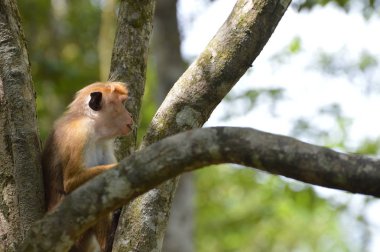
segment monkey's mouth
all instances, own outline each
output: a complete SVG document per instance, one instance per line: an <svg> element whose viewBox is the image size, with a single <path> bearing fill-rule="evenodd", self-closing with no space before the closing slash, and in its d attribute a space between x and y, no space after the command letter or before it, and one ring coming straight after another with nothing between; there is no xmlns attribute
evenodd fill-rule
<svg viewBox="0 0 380 252"><path fill-rule="evenodd" d="M130 131L132 131L134 127L133 126L128 124L127 127L129 130Z"/></svg>

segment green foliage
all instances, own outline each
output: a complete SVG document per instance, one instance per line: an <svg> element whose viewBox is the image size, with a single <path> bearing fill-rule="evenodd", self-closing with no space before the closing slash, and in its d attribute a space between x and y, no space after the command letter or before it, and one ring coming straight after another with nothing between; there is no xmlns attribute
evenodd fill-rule
<svg viewBox="0 0 380 252"><path fill-rule="evenodd" d="M355 153L361 154L374 155L378 155L380 151L380 138L376 138L378 139L365 139L361 142L357 148L356 147Z"/></svg>
<svg viewBox="0 0 380 252"><path fill-rule="evenodd" d="M52 121L60 115L73 97L74 93L82 87L99 79L99 66L97 50L97 40L99 29L101 7L95 1L87 0L64 1L32 0L20 0L18 3L21 15L27 42L32 70L32 74L37 93L37 110L38 114L40 130L43 140L51 128Z"/></svg>
<svg viewBox="0 0 380 252"><path fill-rule="evenodd" d="M378 61L376 57L372 55L368 52L367 51L363 51L360 56L358 64L361 71L364 72L370 69L374 69L378 67Z"/></svg>
<svg viewBox="0 0 380 252"><path fill-rule="evenodd" d="M206 168L196 173L198 193L196 199L196 207L197 215L195 235L196 251L278 251L349 251L338 223L339 211L325 200L320 198L311 187L295 182L288 183L277 177L257 172L251 169L246 169L224 166Z"/></svg>
<svg viewBox="0 0 380 252"><path fill-rule="evenodd" d="M311 63L310 69L311 68L327 75L334 77L344 77L350 80L354 84L363 85L363 81L367 85L366 89L372 91L379 91L379 81L377 77L378 60L376 56L365 50L362 51L357 55L353 57L351 53L345 48L343 48L337 52L331 53L323 51L319 51L315 58L315 61Z"/></svg>
<svg viewBox="0 0 380 252"><path fill-rule="evenodd" d="M280 101L283 97L284 90L281 88L258 88L256 89L250 89L238 94L230 94L223 100L227 102L232 105L225 108L223 119L222 117L221 120L226 120L231 118L235 116L240 116L244 115L253 109L260 102L269 102L269 103L273 112L278 101ZM236 110L236 104L239 104L239 111Z"/></svg>
<svg viewBox="0 0 380 252"><path fill-rule="evenodd" d="M317 5L325 6L326 5L329 3L333 3L342 8L347 10L349 7L350 0L304 0L302 1L296 1L296 5L298 9L298 10L311 9Z"/></svg>
<svg viewBox="0 0 380 252"><path fill-rule="evenodd" d="M307 118L300 118L295 121L292 129L290 135L291 135L297 138L301 138L306 136L313 139L319 140L319 142L326 142L322 139L328 139L331 132L330 130L330 132L324 129L320 129L313 126L311 121Z"/></svg>
<svg viewBox="0 0 380 252"><path fill-rule="evenodd" d="M294 54L300 52L301 50L301 38L299 37L295 37L292 41L289 46L289 51Z"/></svg>
<svg viewBox="0 0 380 252"><path fill-rule="evenodd" d="M311 10L317 6L325 6L328 4L333 4L339 8L344 9L342 10L348 11L360 9L364 17L369 18L375 14L379 15L380 13L378 9L380 6L380 1L378 0L322 0L297 0L293 2L293 7L300 11Z"/></svg>
<svg viewBox="0 0 380 252"><path fill-rule="evenodd" d="M352 119L346 116L343 112L339 104L334 103L322 107L316 115L309 118L301 118L295 121L293 128L291 132L291 135L297 138L305 138L312 139L314 143L328 147L333 148L338 148L342 150L350 150L349 146L347 146L347 142L350 128L352 124ZM315 117L320 118L324 118L330 122L328 128L324 127L316 126L311 119Z"/></svg>
<svg viewBox="0 0 380 252"><path fill-rule="evenodd" d="M147 130L150 123L157 109L157 104L155 99L155 95L157 88L157 73L155 68L150 59L147 68L147 72L146 83L142 105L139 125L138 136L138 143L140 143Z"/></svg>
<svg viewBox="0 0 380 252"><path fill-rule="evenodd" d="M292 58L291 57L296 55L302 52L302 41L300 37L297 36L293 38L288 45L286 45L283 49L276 53L271 57L271 61L276 64L282 65L289 62L288 61Z"/></svg>

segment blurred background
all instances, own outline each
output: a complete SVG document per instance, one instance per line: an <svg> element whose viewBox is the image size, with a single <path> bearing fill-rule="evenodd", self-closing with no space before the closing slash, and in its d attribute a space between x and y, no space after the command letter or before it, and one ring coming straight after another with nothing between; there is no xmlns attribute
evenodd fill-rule
<svg viewBox="0 0 380 252"><path fill-rule="evenodd" d="M380 75L379 0L294 0L269 42L251 68L214 112L206 126L224 125L252 127L264 131L296 137L304 141L344 151L378 156L380 147L378 110L380 103ZM181 196L176 198L163 251L380 251L380 205L377 199L308 185L292 180L237 166L223 165L202 170L183 176L178 192ZM91 82L107 80L109 69L119 1L113 0L18 0L28 46L33 78L37 93L37 107L40 132L44 141L54 121L63 111L77 90ZM147 80L139 130L142 136L155 111L175 81L204 48L232 10L235 0L157 0L156 13L148 67Z"/></svg>

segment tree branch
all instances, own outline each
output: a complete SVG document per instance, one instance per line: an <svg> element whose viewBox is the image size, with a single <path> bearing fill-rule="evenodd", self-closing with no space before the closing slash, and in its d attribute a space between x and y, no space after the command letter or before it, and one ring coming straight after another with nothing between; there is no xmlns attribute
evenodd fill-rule
<svg viewBox="0 0 380 252"><path fill-rule="evenodd" d="M380 197L380 161L359 155L339 153L329 149L312 145L287 137L262 132L247 128L219 127L221 128L206 128L189 131L164 139L134 154L120 162L119 166L98 176L90 182L85 184L69 195L65 199L55 212L48 215L32 227L24 245L24 251L65 251L89 227L95 223L96 219L126 203L163 182L184 172L188 172L211 164L234 163L257 168L272 173L282 175L312 184Z"/></svg>

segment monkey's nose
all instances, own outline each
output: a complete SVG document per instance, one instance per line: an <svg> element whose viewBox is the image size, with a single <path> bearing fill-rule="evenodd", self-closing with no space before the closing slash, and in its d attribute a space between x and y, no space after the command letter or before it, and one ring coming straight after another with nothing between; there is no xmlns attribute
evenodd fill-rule
<svg viewBox="0 0 380 252"><path fill-rule="evenodd" d="M129 130L133 130L134 124L132 117L131 119L128 123L127 121L127 125L126 125Z"/></svg>

